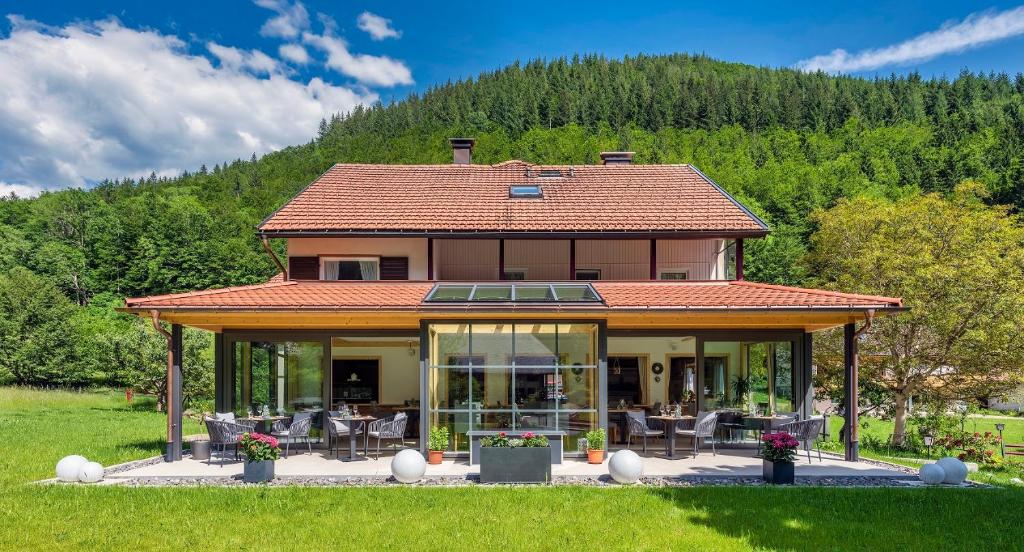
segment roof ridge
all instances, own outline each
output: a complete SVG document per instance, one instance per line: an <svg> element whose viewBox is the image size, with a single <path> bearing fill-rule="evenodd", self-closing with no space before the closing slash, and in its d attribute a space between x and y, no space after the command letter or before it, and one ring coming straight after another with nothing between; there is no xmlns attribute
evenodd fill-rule
<svg viewBox="0 0 1024 552"><path fill-rule="evenodd" d="M874 295L860 294L793 286L787 286L742 280L733 280L732 284L739 285L784 291L798 291L813 294L834 297L863 299L866 300L876 300L888 303L893 303L902 306L902 300L898 298Z"/></svg>
<svg viewBox="0 0 1024 552"><path fill-rule="evenodd" d="M269 281L263 283L212 289L149 296L126 298L124 299L126 306L130 306L131 302L145 303L150 301L212 295L254 289L266 289L296 284L296 281ZM145 306L142 304L135 306Z"/></svg>

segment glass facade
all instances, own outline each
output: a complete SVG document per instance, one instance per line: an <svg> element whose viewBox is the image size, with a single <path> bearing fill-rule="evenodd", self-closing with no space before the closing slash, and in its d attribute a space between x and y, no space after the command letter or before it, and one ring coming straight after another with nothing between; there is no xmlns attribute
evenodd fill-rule
<svg viewBox="0 0 1024 552"><path fill-rule="evenodd" d="M431 324L428 330L427 402L430 427L447 426L452 436L450 450L468 451L467 431L477 429L525 430L532 428L567 431L565 450L574 450L581 434L596 427L598 421L597 324L490 322L491 323Z"/></svg>
<svg viewBox="0 0 1024 552"><path fill-rule="evenodd" d="M793 353L794 341L737 341L733 342L706 342L704 352L703 392L705 409L739 409L745 412L792 412L797 410Z"/></svg>
<svg viewBox="0 0 1024 552"><path fill-rule="evenodd" d="M272 414L291 414L297 411L320 411L323 406L323 344L319 341L297 342L241 341L233 343L232 355L234 379L234 409L236 414L244 416L250 411L259 413L265 405Z"/></svg>

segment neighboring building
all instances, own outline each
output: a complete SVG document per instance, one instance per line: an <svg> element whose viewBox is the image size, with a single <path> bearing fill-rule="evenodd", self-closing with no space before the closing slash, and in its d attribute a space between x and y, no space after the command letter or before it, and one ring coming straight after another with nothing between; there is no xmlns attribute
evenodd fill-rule
<svg viewBox="0 0 1024 552"><path fill-rule="evenodd" d="M728 407L811 413L811 332L844 325L851 345L855 321L903 308L899 299L752 283L743 280L743 240L767 236L769 227L698 170L690 165L633 165L631 152L604 153L599 166L538 166L515 160L493 165L470 165L472 140L456 139L453 165L335 165L258 226L262 239L288 239L287 259L276 259L283 272L266 284L125 300L126 310L175 324L173 350L180 364L180 324L216 332L216 409L221 412L269 405L271 410L321 409L347 401L378 410L405 409L418 414L421 447L429 426L446 424L453 431L452 451L466 449L466 430L535 427L566 431L565 450L572 451L580 434L597 426L609 427L618 440L615 407L621 402L648 406L683 401L690 411ZM743 381L751 389L745 398L735 395ZM174 459L181 437L174 436L169 456ZM850 375L855 382L855 355L849 356ZM856 458L856 431L848 447Z"/></svg>

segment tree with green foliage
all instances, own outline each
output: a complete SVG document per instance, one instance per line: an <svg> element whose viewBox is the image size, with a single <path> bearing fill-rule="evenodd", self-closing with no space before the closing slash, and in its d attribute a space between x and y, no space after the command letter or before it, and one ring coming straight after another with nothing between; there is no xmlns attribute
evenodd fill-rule
<svg viewBox="0 0 1024 552"><path fill-rule="evenodd" d="M976 183L968 182L957 188L949 199L933 194L893 201L865 198L841 200L836 207L814 214L818 229L811 237L810 269L819 285L850 292L901 298L910 310L897 316L877 316L859 349L861 357L861 382L882 392L874 400L883 402L895 420L894 441L901 442L906 428L908 400L912 397L934 400L963 400L1005 392L1024 383L1024 225L1018 216L1010 214L1005 207L989 206L982 201L985 191ZM816 342L815 362L818 369L819 388L837 393L843 361L839 331Z"/></svg>

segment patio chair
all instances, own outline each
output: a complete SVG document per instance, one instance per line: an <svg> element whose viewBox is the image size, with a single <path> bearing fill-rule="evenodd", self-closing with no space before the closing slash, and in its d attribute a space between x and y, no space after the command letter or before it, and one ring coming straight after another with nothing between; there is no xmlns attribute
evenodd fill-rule
<svg viewBox="0 0 1024 552"><path fill-rule="evenodd" d="M281 421L275 421L271 435L277 438L285 444L285 459L289 455L290 444L300 439L305 442L310 453L312 453L311 442L309 435L313 419L311 412L298 412L293 415L292 421L286 428Z"/></svg>
<svg viewBox="0 0 1024 552"><path fill-rule="evenodd" d="M365 437L364 444L364 454L368 453L368 441L371 436L377 440L376 458L379 459L380 451L380 445L382 440L390 440L393 445L396 440L404 446L404 438L406 426L408 420L407 415L403 412L399 412L394 417L374 421L369 424Z"/></svg>
<svg viewBox="0 0 1024 552"><path fill-rule="evenodd" d="M664 432L659 430L652 429L647 426L645 413L641 411L627 411L627 449L631 447L633 437L643 437L643 452L647 453L647 441L648 437L659 437L664 436Z"/></svg>
<svg viewBox="0 0 1024 552"><path fill-rule="evenodd" d="M349 436L351 431L349 425L337 420L329 418L341 417L341 411L330 411L327 421L328 447L328 455L333 451L336 453L340 448L340 438ZM363 434L362 428L357 428L355 436Z"/></svg>
<svg viewBox="0 0 1024 552"><path fill-rule="evenodd" d="M779 428L779 431L784 431L790 434L801 443L804 449L807 453L809 464L811 461L811 449L815 450L818 454L819 461L822 461L820 449L815 446L816 439L821 431L825 419L821 417L811 417L805 420L792 422Z"/></svg>
<svg viewBox="0 0 1024 552"><path fill-rule="evenodd" d="M728 441L734 441L734 435L737 431L741 433L741 441L744 434L746 427L743 420L743 416L742 412L734 410L719 411L718 419L716 426L720 434L726 434Z"/></svg>
<svg viewBox="0 0 1024 552"><path fill-rule="evenodd" d="M210 438L211 452L219 449L221 453L220 463L223 467L224 460L224 456L228 447L233 447L235 452L235 459L238 460L238 442L244 433L252 432L253 428L248 425L230 422L207 417L204 421ZM212 461L213 453L207 463Z"/></svg>
<svg viewBox="0 0 1024 552"><path fill-rule="evenodd" d="M712 447L713 455L716 455L714 434L718 416L718 412L698 412L696 421L693 429L679 429L675 431L677 435L692 438L694 445L694 455L699 455L699 444L701 439L710 440Z"/></svg>

